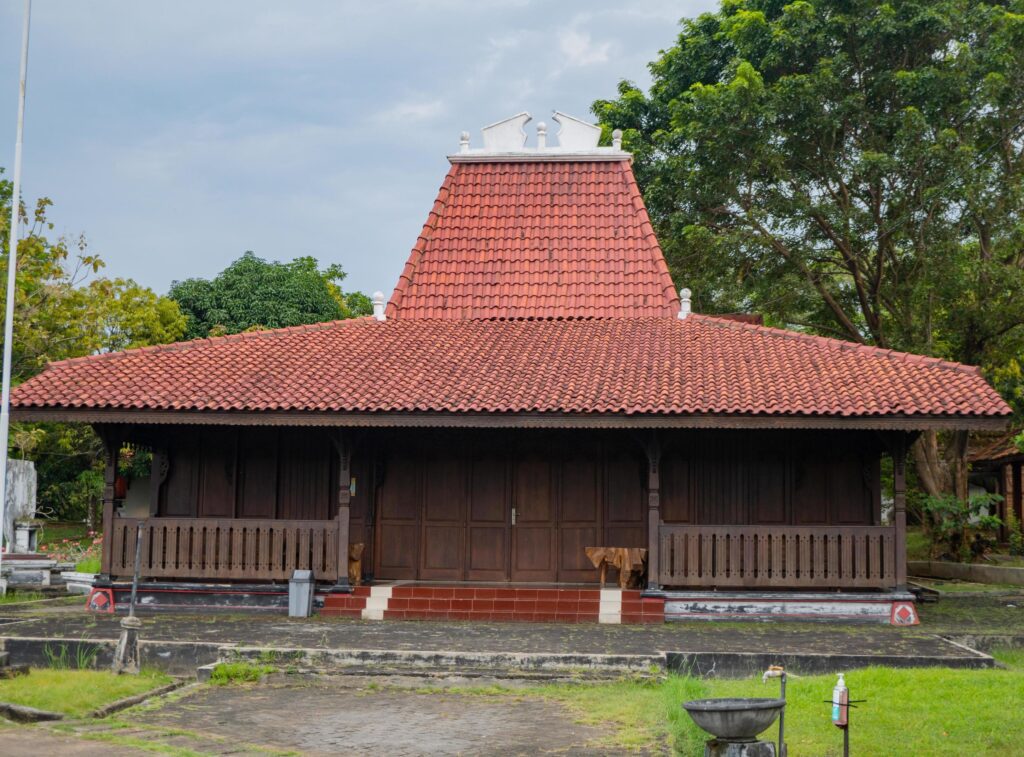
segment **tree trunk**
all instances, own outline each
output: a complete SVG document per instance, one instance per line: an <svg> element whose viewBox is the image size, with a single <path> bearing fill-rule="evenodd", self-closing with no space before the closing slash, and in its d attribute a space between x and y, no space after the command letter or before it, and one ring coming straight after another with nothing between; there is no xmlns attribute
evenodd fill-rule
<svg viewBox="0 0 1024 757"><path fill-rule="evenodd" d="M950 433L944 444L940 443L939 433L935 431L926 431L914 443L912 449L918 481L925 493L931 496L953 493L964 502L968 496L968 468L966 459L968 431L955 431Z"/></svg>

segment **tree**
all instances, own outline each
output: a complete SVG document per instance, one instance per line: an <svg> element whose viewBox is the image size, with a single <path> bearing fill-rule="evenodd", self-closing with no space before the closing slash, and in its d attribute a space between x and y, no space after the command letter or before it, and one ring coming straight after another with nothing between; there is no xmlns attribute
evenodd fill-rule
<svg viewBox="0 0 1024 757"><path fill-rule="evenodd" d="M758 310L774 323L885 347L924 353L983 366L1011 396L1020 370L1005 369L1024 344L1024 139L1024 2L983 3L966 0L913 0L892 4L863 0L725 0L719 11L684 21L677 43L650 65L654 81L647 95L630 82L621 82L617 100L595 102L594 109L606 131L621 128L675 280L694 289L697 307L708 312ZM924 433L913 448L919 482L930 495L953 491L966 500L965 434Z"/></svg>
<svg viewBox="0 0 1024 757"><path fill-rule="evenodd" d="M183 335L186 321L174 300L159 295L129 279L97 276L104 265L101 259L89 251L85 237L48 239L47 234L54 228L47 215L52 203L48 198L40 198L30 217L23 203L18 203L25 234L18 244L14 331L12 350L12 383L16 385L42 370L47 362L102 352L173 341ZM38 477L38 504L43 511L59 517L82 517L102 489L101 445L88 425L52 424L12 424L11 442L16 454L36 462ZM12 184L0 179L0 277L6 282ZM4 308L6 289L0 287L0 308Z"/></svg>
<svg viewBox="0 0 1024 757"><path fill-rule="evenodd" d="M316 259L309 257L300 257L288 263L269 262L258 257L250 250L211 280L196 278L173 282L169 294L178 304L187 317L187 338L236 333L257 328L275 328L321 322L369 314L372 310L369 300L361 292L343 293L340 286L346 275L341 266L335 264L321 270Z"/></svg>

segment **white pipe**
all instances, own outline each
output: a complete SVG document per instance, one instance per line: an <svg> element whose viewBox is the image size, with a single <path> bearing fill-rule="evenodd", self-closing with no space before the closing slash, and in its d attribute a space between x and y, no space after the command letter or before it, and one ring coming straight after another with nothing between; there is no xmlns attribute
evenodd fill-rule
<svg viewBox="0 0 1024 757"><path fill-rule="evenodd" d="M2 396L0 400L0 542L2 542L2 525L4 521L7 490L7 457L9 434L9 410L12 352L14 308L16 291L17 251L19 224L20 186L29 40L31 0L25 0L20 70L18 116L16 138L9 248L4 328L2 380ZM0 550L0 597L6 593L6 583L2 578L2 550Z"/></svg>

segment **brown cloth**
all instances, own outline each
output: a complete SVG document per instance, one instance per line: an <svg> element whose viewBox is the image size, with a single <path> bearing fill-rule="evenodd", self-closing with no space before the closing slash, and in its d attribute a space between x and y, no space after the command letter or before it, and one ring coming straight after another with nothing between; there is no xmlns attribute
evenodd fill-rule
<svg viewBox="0 0 1024 757"><path fill-rule="evenodd" d="M628 588L631 582L639 587L644 571L647 558L647 549L639 548L609 547L585 547L585 553L595 567L600 569L600 583L603 589L605 585L607 566L611 566L619 569L619 584L622 589Z"/></svg>
<svg viewBox="0 0 1024 757"><path fill-rule="evenodd" d="M364 543L349 544L348 565L348 573L350 585L357 586L361 586L362 570L362 557L365 547Z"/></svg>

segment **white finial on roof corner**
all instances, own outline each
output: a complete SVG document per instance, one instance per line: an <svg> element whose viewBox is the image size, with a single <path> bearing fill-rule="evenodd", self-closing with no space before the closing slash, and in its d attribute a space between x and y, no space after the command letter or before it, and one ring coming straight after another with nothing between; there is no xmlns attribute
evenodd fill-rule
<svg viewBox="0 0 1024 757"><path fill-rule="evenodd" d="M469 151L470 147L470 133L467 131L462 131L460 135L459 146L460 153L465 153Z"/></svg>
<svg viewBox="0 0 1024 757"><path fill-rule="evenodd" d="M545 122L542 121L537 124L537 149L540 150L546 149L547 126Z"/></svg>
<svg viewBox="0 0 1024 757"><path fill-rule="evenodd" d="M677 317L681 320L685 320L691 313L691 297L692 293L689 288L684 288L680 290L680 309Z"/></svg>
<svg viewBox="0 0 1024 757"><path fill-rule="evenodd" d="M612 148L616 150L621 150L623 133L621 129L614 129L612 132Z"/></svg>
<svg viewBox="0 0 1024 757"><path fill-rule="evenodd" d="M386 320L385 309L385 300L384 295L381 291L373 292L372 298L373 312L373 316L375 320L382 322Z"/></svg>

